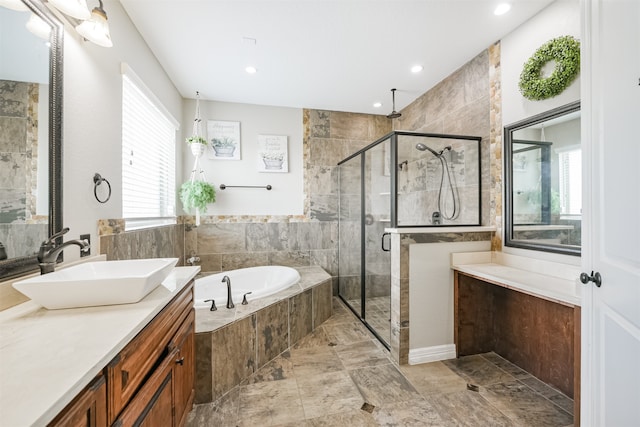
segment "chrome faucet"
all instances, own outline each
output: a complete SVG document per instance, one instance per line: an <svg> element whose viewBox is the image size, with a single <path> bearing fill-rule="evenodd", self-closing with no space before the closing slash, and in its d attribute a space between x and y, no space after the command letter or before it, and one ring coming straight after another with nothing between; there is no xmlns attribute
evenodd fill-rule
<svg viewBox="0 0 640 427"><path fill-rule="evenodd" d="M227 286L227 303L226 308L229 309L234 308L235 306L232 299L231 288L231 282L230 278L226 275L222 278L222 283L226 282Z"/></svg>
<svg viewBox="0 0 640 427"><path fill-rule="evenodd" d="M89 250L90 246L86 240L73 240L67 241L57 246L55 240L68 232L69 228L67 227L59 232L54 234L41 244L38 255L38 260L41 272L41 274L47 274L55 271L56 261L60 253L67 247L71 245L76 245L80 247L81 251L85 252Z"/></svg>

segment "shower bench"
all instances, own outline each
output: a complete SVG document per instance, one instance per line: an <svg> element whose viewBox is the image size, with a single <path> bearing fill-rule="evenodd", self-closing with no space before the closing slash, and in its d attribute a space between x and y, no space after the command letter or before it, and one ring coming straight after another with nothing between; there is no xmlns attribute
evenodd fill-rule
<svg viewBox="0 0 640 427"><path fill-rule="evenodd" d="M577 285L578 267L545 261L540 261L501 253L483 252L478 253L452 254L452 267L454 274L454 340L458 357L489 352L495 352L541 380L555 387L574 400L574 415L575 425L579 425L580 386L580 318L581 313L579 289Z"/></svg>

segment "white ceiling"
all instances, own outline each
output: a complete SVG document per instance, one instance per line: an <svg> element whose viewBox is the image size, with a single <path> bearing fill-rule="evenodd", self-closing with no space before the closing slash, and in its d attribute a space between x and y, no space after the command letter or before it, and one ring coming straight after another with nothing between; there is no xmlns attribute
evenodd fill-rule
<svg viewBox="0 0 640 427"><path fill-rule="evenodd" d="M513 9L504 16L495 16L492 11L501 0L119 0L183 97L192 99L199 90L202 99L254 104L381 114L389 114L392 109L390 88L396 88L396 110L400 110L466 62L550 4L554 0L510 0ZM420 74L411 74L410 67L417 64L425 66ZM254 65L259 71L252 76L244 71L247 65ZM375 109L371 104L382 101L383 107ZM245 42L243 38L256 39L255 45Z"/></svg>

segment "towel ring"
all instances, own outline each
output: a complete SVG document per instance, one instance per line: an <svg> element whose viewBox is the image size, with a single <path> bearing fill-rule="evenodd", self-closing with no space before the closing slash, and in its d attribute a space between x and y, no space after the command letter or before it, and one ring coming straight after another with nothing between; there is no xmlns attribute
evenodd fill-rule
<svg viewBox="0 0 640 427"><path fill-rule="evenodd" d="M94 178L93 176L94 188L94 195L96 199L99 203L105 203L110 200L111 194L111 186L108 180L102 177L99 173L95 173ZM105 200L100 200L100 199L97 194L97 187L103 182L107 183L108 189L108 194Z"/></svg>

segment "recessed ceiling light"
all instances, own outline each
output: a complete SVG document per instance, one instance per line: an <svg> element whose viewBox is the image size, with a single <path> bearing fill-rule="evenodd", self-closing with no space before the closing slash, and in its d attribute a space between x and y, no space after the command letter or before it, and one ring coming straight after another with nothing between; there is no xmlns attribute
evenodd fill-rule
<svg viewBox="0 0 640 427"><path fill-rule="evenodd" d="M420 72L425 68L421 65L413 65L415 66L411 67L411 72L416 73Z"/></svg>
<svg viewBox="0 0 640 427"><path fill-rule="evenodd" d="M502 15L506 13L511 9L511 5L508 3L502 3L498 5L494 11L494 14L498 16Z"/></svg>
<svg viewBox="0 0 640 427"><path fill-rule="evenodd" d="M375 102L373 105L373 107L378 108L382 107L382 103L380 102Z"/></svg>
<svg viewBox="0 0 640 427"><path fill-rule="evenodd" d="M251 66L247 66L245 69L246 72L250 74L254 74L258 71L257 70L255 67Z"/></svg>

